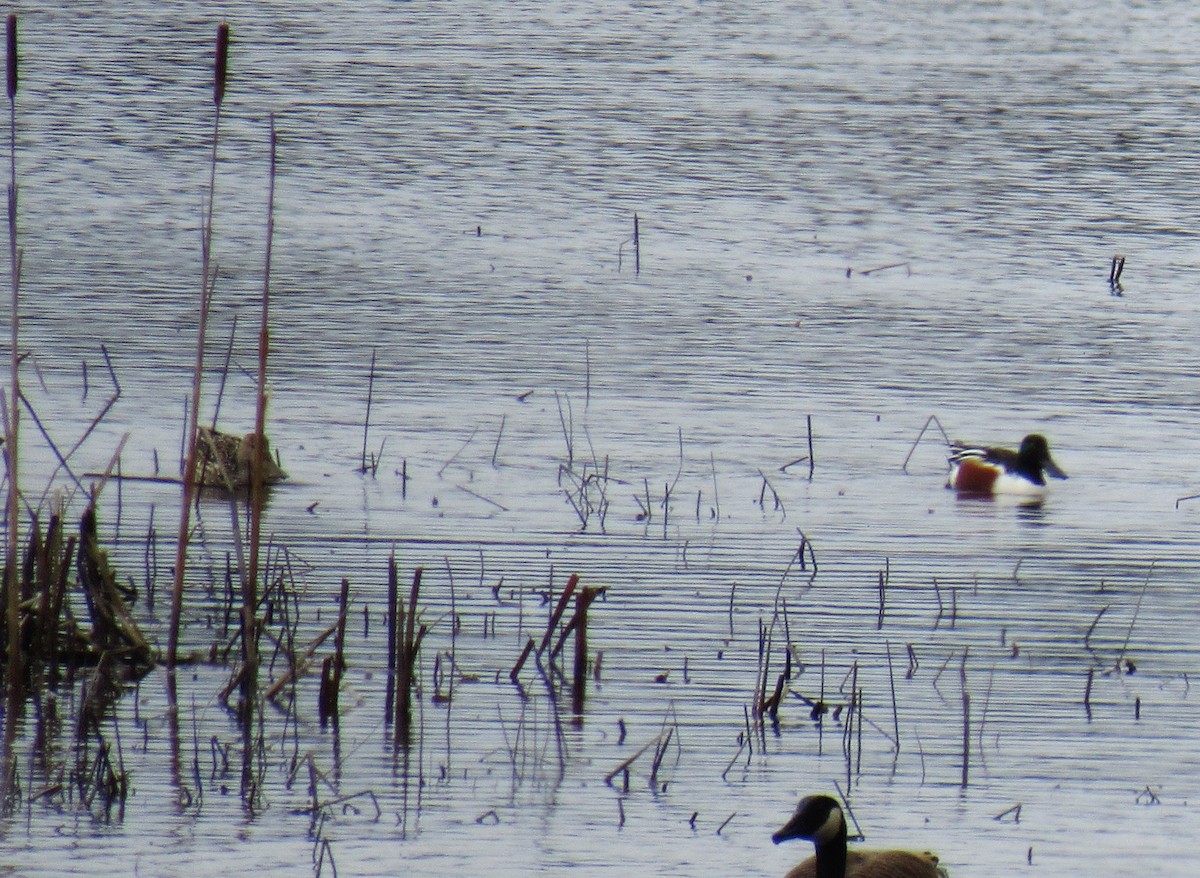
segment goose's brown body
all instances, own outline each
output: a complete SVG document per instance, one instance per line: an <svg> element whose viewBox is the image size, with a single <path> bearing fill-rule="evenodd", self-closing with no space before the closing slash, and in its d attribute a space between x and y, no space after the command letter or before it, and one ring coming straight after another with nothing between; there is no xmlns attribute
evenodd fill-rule
<svg viewBox="0 0 1200 878"><path fill-rule="evenodd" d="M784 878L943 878L945 873L938 866L938 859L934 854L892 850L882 851L848 850L846 822L841 807L830 796L819 795L803 798L791 819L772 837L775 843L795 838L813 841L815 854L789 871Z"/></svg>
<svg viewBox="0 0 1200 878"><path fill-rule="evenodd" d="M930 853L917 853L885 850L881 851L847 851L844 874L845 878L920 878L940 876L937 866L938 858ZM812 856L787 872L785 878L818 878L821 874L818 870L817 856Z"/></svg>

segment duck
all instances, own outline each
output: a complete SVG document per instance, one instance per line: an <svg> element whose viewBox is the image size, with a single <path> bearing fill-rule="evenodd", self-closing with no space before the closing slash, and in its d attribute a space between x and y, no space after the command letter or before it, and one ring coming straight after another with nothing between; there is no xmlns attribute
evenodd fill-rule
<svg viewBox="0 0 1200 878"><path fill-rule="evenodd" d="M809 795L801 799L791 819L771 837L775 845L792 838L813 841L816 853L787 872L785 878L945 878L946 872L938 866L938 856L928 852L919 853L897 850L847 850L847 825L843 811L837 800L829 795Z"/></svg>
<svg viewBox="0 0 1200 878"><path fill-rule="evenodd" d="M196 484L205 487L220 488L232 491L249 487L251 467L261 436L257 433L249 433L240 437L201 426L197 433L197 459ZM263 484L274 484L287 478L287 474L271 456L267 439L263 435Z"/></svg>
<svg viewBox="0 0 1200 878"><path fill-rule="evenodd" d="M950 465L947 486L960 494L977 495L1009 494L1034 499L1042 499L1047 491L1046 475L1065 480L1069 477L1052 459L1047 440L1041 434L1030 434L1025 437L1016 451L1006 448L971 445L956 441L951 443Z"/></svg>

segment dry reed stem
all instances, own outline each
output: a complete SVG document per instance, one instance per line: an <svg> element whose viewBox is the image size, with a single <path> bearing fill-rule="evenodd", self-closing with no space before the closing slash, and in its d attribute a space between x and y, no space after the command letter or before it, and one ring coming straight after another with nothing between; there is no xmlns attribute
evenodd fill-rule
<svg viewBox="0 0 1200 878"><path fill-rule="evenodd" d="M259 335L255 430L256 440L253 444L250 464L249 507L250 538L248 568L243 584L243 654L248 670L246 695L250 696L257 681L259 660L257 629L258 577L262 519L265 502L266 436L265 424L267 401L267 368L269 353L270 282L274 221L274 199L276 176L276 133L273 114L270 119L268 194L265 254ZM227 52L228 30L224 25L222 31ZM219 68L223 74L224 64L219 63ZM342 623L344 627L344 602Z"/></svg>

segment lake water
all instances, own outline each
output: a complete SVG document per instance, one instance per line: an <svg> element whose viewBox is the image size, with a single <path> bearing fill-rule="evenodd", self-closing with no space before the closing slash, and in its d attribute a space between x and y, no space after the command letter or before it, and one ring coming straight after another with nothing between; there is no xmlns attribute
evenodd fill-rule
<svg viewBox="0 0 1200 878"><path fill-rule="evenodd" d="M122 396L72 462L78 472L103 470L124 434L123 473L174 473L195 342L202 216L212 135L211 58L217 22L231 23L230 81L221 119L213 252L218 268L204 409L211 418L227 344L233 352L219 420L230 433L250 430L265 239L269 122L278 130L269 432L292 479L274 491L265 528L296 595L302 644L329 625L344 576L353 598L340 734L318 725L315 677L298 685L298 710L264 709L258 809L239 797L240 729L217 701L226 667L186 668L179 739L172 742L161 671L125 696L113 721L132 790L120 817L54 793L29 728L17 743L26 801L4 824L0 867L19 875L220 874L340 875L715 874L780 875L811 850L769 843L800 795L842 787L870 844L936 850L953 876L1195 874L1200 782L1196 697L1200 501L1176 501L1199 491L1196 217L1198 13L1187 3L489 3L134 3L23 4L17 122L25 392L57 443L70 447L113 392L99 346L109 351ZM101 530L122 575L160 595L137 609L150 636L163 645L179 486L130 480L104 489ZM945 449L934 429L912 448L930 414L954 437L1009 445L1042 431L1070 476L1040 509L958 499L944 489ZM580 726L558 711L530 665L524 699L507 676L571 573L607 590L590 611L589 646L601 665ZM394 552L404 581L424 566L419 739L406 762L384 726L386 571ZM226 638L218 597L232 543L225 505L206 502L192 555L183 645L198 651ZM791 691L844 705L856 668L864 727L844 744L842 714L815 725L802 701L786 694L777 727L748 728L767 628L773 682L787 641L804 666ZM52 467L45 440L24 419L25 484L35 503ZM359 474L371 355L376 357L368 448L383 455L375 477ZM653 745L609 785L604 778L669 729L672 735L652 780ZM309 764L320 774L324 821L310 822ZM970 699L968 784L962 787L964 673ZM1119 290L1106 281L1115 254L1128 258ZM567 472L594 477L580 495ZM640 274L630 238L639 217Z"/></svg>

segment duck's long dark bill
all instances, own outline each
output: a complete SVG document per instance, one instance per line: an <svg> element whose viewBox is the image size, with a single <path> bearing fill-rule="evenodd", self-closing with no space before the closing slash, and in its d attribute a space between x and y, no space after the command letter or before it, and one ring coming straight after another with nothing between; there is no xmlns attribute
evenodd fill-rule
<svg viewBox="0 0 1200 878"><path fill-rule="evenodd" d="M1055 464L1053 460L1047 458L1044 464L1044 471L1048 474L1055 478L1066 480L1068 476L1064 471Z"/></svg>

